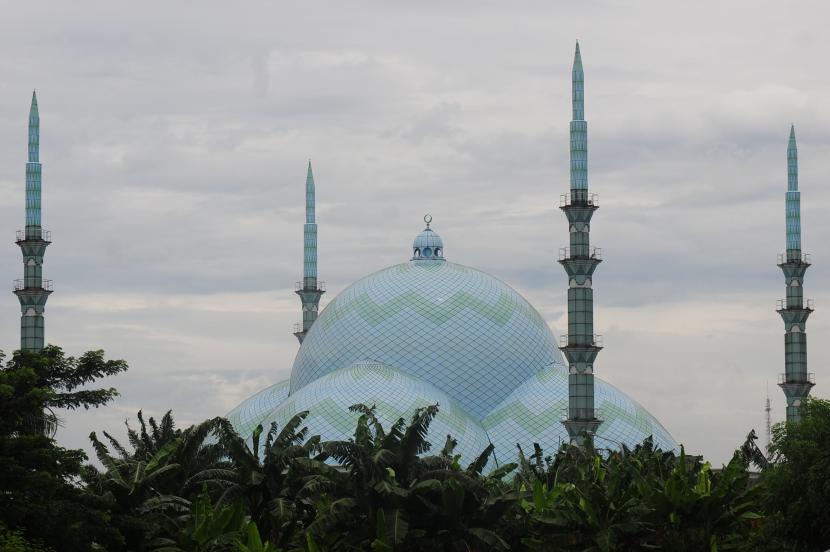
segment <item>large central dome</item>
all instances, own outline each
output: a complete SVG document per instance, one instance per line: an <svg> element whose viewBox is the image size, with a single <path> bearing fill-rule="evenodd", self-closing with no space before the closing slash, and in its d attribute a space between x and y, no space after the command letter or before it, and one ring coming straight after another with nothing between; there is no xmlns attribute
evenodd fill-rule
<svg viewBox="0 0 830 552"><path fill-rule="evenodd" d="M522 383L545 368L563 362L550 329L537 311L511 287L486 273L432 256L420 256L408 262L381 270L358 281L339 294L323 311L306 337L293 365L289 392L294 393L320 377L359 361L369 360L393 366L441 389L473 415L481 419Z"/></svg>

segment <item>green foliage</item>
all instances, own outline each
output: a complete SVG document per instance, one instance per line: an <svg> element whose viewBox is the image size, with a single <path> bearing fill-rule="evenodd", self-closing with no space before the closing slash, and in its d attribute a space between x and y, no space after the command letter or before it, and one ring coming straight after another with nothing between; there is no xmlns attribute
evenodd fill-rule
<svg viewBox="0 0 830 552"><path fill-rule="evenodd" d="M773 519L766 534L768 540L779 540L788 543L788 549L809 551L830 549L830 400L808 399L802 408L802 420L798 423L780 423L773 428L773 437L769 450L773 460L770 467L764 471L762 480L763 504Z"/></svg>
<svg viewBox="0 0 830 552"><path fill-rule="evenodd" d="M235 549L243 535L249 529L242 503L226 504L214 507L206 487L195 501L189 505L189 510L171 519L173 525L167 536L158 536L149 543L149 548L157 552L218 552Z"/></svg>
<svg viewBox="0 0 830 552"><path fill-rule="evenodd" d="M4 524L0 523L0 551L5 552L54 552L54 550L38 541L33 541L29 540L23 535L21 531L17 531L9 530Z"/></svg>
<svg viewBox="0 0 830 552"><path fill-rule="evenodd" d="M650 439L631 450L626 448L603 455L594 450L588 441L583 448L564 445L553 460L543 465L539 448L529 460L522 457L522 487L532 490L531 499L525 499L522 505L529 516L528 536L522 541L532 549L545 550L555 547L565 550L640 550L657 549L678 551L727 550L741 544L758 515L753 510L755 503L743 458L738 455L717 474L698 457L688 457L682 449L679 456L655 450Z"/></svg>
<svg viewBox="0 0 830 552"><path fill-rule="evenodd" d="M128 369L124 360L105 360L103 351L90 351L78 358L65 356L61 348L50 345L39 351L15 351L12 357L0 370L0 414L0 435L41 433L52 436L57 428L58 420L53 410L97 407L107 403L117 395L115 388L89 390L80 388L103 377L117 374ZM0 364L6 358L0 351Z"/></svg>
<svg viewBox="0 0 830 552"><path fill-rule="evenodd" d="M126 370L126 362L105 360L101 351L88 352L79 358L67 357L59 347L50 346L40 351L16 351L10 360L4 363L5 357L0 351L0 467L0 521L27 539L37 539L56 549L64 551L88 550L93 541L110 549L118 549L122 540L118 532L109 525L106 504L97 497L85 492L75 484L81 475L85 454L80 450L70 450L58 446L53 439L59 420L55 410L97 407L106 403L116 395L115 389L78 389L102 377Z"/></svg>
<svg viewBox="0 0 830 552"><path fill-rule="evenodd" d="M89 435L98 459L105 468L103 472L87 465L84 477L88 490L107 501L113 514L113 523L124 536L128 549L141 549L148 542L175 541L180 532L181 516L191 509L191 500L205 513L203 498L199 493L201 489L214 488L214 495L231 484L235 473L225 456L222 446L208 437L217 434L224 420L218 418L209 420L183 430L177 429L171 413L167 412L158 424L152 416L146 423L141 411L137 415L140 428L136 430L126 423L130 450L113 437L105 432L108 445L99 440L95 432Z"/></svg>
<svg viewBox="0 0 830 552"><path fill-rule="evenodd" d="M242 532L244 540L241 538L236 541L238 552L280 552L283 550L278 548L272 543L268 541L263 541L261 537L257 526L255 522L249 521Z"/></svg>
<svg viewBox="0 0 830 552"><path fill-rule="evenodd" d="M262 447L259 443L264 431L261 424L253 432L250 448L226 420L219 423L220 440L234 468L230 483L221 496L220 503L238 500L242 501L259 529L269 541L281 545L301 539L303 528L313 520L315 502L333 486L334 469L323 463L324 456L317 456L320 446L320 437L316 436L306 439L308 429L300 427L308 412L301 412L288 421L281 430L276 423L271 423Z"/></svg>

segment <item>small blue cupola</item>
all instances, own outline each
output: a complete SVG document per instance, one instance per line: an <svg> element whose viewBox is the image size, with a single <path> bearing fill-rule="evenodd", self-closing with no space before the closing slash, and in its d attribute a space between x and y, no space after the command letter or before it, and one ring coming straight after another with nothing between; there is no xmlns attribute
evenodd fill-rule
<svg viewBox="0 0 830 552"><path fill-rule="evenodd" d="M430 228L430 224L432 221L432 216L428 214L423 217L427 227L420 233L416 237L413 243L413 255L411 260L415 261L426 260L435 260L444 261L443 252L444 247L441 237Z"/></svg>

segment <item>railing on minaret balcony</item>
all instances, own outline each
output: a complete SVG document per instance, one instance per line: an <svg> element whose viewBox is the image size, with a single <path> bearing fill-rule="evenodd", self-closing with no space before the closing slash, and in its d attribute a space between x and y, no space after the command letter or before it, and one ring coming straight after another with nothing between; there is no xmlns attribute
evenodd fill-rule
<svg viewBox="0 0 830 552"><path fill-rule="evenodd" d="M602 420L605 416L605 408L600 407L588 408L573 408L567 407L562 409L561 420L564 421L568 421L570 412L574 414L574 419L583 420L593 420L591 419Z"/></svg>
<svg viewBox="0 0 830 552"><path fill-rule="evenodd" d="M599 349L603 348L603 336L599 334L591 334L587 335L575 334L562 334L560 337L560 348L573 347L590 347Z"/></svg>
<svg viewBox="0 0 830 552"><path fill-rule="evenodd" d="M15 243L19 243L33 239L32 237L27 237L25 230L16 230L16 239ZM40 230L40 237L34 237L34 239L51 243L51 231L47 230Z"/></svg>
<svg viewBox="0 0 830 552"><path fill-rule="evenodd" d="M811 372L804 374L800 375L796 374L790 375L788 380L788 375L784 373L778 373L778 385L791 384L808 384L812 386L815 385L815 374Z"/></svg>
<svg viewBox="0 0 830 552"><path fill-rule="evenodd" d="M781 253L777 254L777 265L780 266L786 264L796 264L811 265L811 254L807 253L793 252L788 252L785 254Z"/></svg>
<svg viewBox="0 0 830 552"><path fill-rule="evenodd" d="M559 248L559 260L562 261L573 259L578 260L583 260L592 259L602 261L602 249L597 247L589 247L591 246L583 247L579 246L574 248L566 247Z"/></svg>
<svg viewBox="0 0 830 552"><path fill-rule="evenodd" d="M29 289L41 291L53 291L53 281L49 279L45 280L37 279L32 279L18 279L14 280L14 291L21 291Z"/></svg>
<svg viewBox="0 0 830 552"><path fill-rule="evenodd" d="M295 282L295 292L304 291L319 291L323 292L326 291L326 282L315 278L304 278L304 280Z"/></svg>
<svg viewBox="0 0 830 552"><path fill-rule="evenodd" d="M808 299L804 300L800 298L796 297L794 298L778 299L776 302L776 311L780 313L780 312L788 310L795 310L814 311L814 299Z"/></svg>
<svg viewBox="0 0 830 552"><path fill-rule="evenodd" d="M587 193L587 190L574 190L572 192L560 195L560 208L574 206L599 208L599 195L596 193Z"/></svg>

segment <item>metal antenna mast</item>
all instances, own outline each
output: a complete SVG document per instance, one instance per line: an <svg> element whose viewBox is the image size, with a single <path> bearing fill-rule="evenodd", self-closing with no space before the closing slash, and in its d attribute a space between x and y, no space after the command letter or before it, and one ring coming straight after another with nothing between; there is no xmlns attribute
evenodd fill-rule
<svg viewBox="0 0 830 552"><path fill-rule="evenodd" d="M765 404L765 412L766 434L766 448L768 452L771 442L772 435L771 426L771 405L767 384L767 388Z"/></svg>

